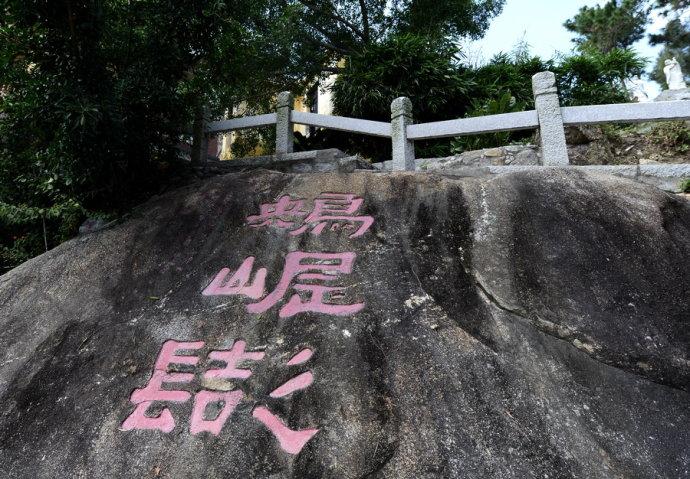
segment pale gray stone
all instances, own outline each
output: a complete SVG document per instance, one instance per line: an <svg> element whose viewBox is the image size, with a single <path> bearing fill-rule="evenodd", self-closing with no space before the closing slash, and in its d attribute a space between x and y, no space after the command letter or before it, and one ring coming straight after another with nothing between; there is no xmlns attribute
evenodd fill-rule
<svg viewBox="0 0 690 479"><path fill-rule="evenodd" d="M340 131L344 131L380 137L391 138L391 123L330 115L317 114L306 112L293 111L291 115L291 119L293 123Z"/></svg>
<svg viewBox="0 0 690 479"><path fill-rule="evenodd" d="M491 157L500 157L505 156L506 152L502 147L498 147L496 148L489 148L484 150L484 156Z"/></svg>
<svg viewBox="0 0 690 479"><path fill-rule="evenodd" d="M637 165L586 165L584 166L574 166L571 168L581 169L585 171L592 172L604 173L622 177L625 177L633 179L637 178L639 172Z"/></svg>
<svg viewBox="0 0 690 479"><path fill-rule="evenodd" d="M533 91L535 98L535 107L538 115L542 150L542 160L544 165L569 165L563 122L556 86L554 73L548 71L537 73L532 77Z"/></svg>
<svg viewBox="0 0 690 479"><path fill-rule="evenodd" d="M671 192L679 192L681 182L685 179L690 178L690 164L656 164L634 165L594 165L578 166L574 165L560 166L549 166L528 164L494 165L464 165L458 162L448 161L443 162L438 159L424 159L416 161L421 170L433 171L438 170L443 170L445 174L464 177L479 177L508 174L518 172L532 172L542 169L564 169L592 173L607 174L626 178L654 186L660 189Z"/></svg>
<svg viewBox="0 0 690 479"><path fill-rule="evenodd" d="M206 133L217 133L229 131L233 131L276 124L276 114L273 113L259 115L242 117L210 122L207 125L205 129Z"/></svg>
<svg viewBox="0 0 690 479"><path fill-rule="evenodd" d="M690 100L690 88L683 88L685 89L671 90L665 90L653 100L656 102L663 102L685 100Z"/></svg>
<svg viewBox="0 0 690 479"><path fill-rule="evenodd" d="M685 179L690 178L690 164L641 164L639 167L639 175L638 179L644 183L651 184L663 190L675 192L680 192L680 183Z"/></svg>
<svg viewBox="0 0 690 479"><path fill-rule="evenodd" d="M413 140L422 139L432 139L452 137L466 135L488 133L500 131L507 131L526 130L535 128L539 126L537 115L534 110L527 111L507 113L483 116L410 125L408 129L408 138Z"/></svg>
<svg viewBox="0 0 690 479"><path fill-rule="evenodd" d="M433 158L416 160L417 169L430 170L445 170L468 166L479 167L509 165L511 164L524 165L538 165L540 156L538 152L538 148L534 145L510 145L503 147L466 151L457 155L441 158Z"/></svg>
<svg viewBox="0 0 690 479"><path fill-rule="evenodd" d="M538 165L539 163L540 157L538 152L536 146L524 146L520 151L516 153L510 164L517 165Z"/></svg>
<svg viewBox="0 0 690 479"><path fill-rule="evenodd" d="M372 164L373 167L379 170L384 171L391 171L393 168L393 162L392 160L388 160L386 161Z"/></svg>
<svg viewBox="0 0 690 479"><path fill-rule="evenodd" d="M415 167L415 163L414 142L407 139L407 126L412 124L412 104L409 98L403 97L394 99L391 105L391 129L393 170L401 170L414 171Z"/></svg>
<svg viewBox="0 0 690 479"><path fill-rule="evenodd" d="M560 109L564 125L600 124L602 123L621 122L637 123L651 121L680 120L690 118L690 103L683 101L672 101L679 98L667 98L668 103L661 104L652 102L648 103L627 103L604 105L595 105L564 107Z"/></svg>
<svg viewBox="0 0 690 479"><path fill-rule="evenodd" d="M293 96L291 92L286 91L279 94L277 99L276 118L276 154L287 153L292 153L294 145L294 136L293 127L291 121L291 111L293 106L294 100Z"/></svg>
<svg viewBox="0 0 690 479"><path fill-rule="evenodd" d="M517 154L521 152L526 148L533 148L533 146L531 145L509 145L502 147L503 149L506 153Z"/></svg>
<svg viewBox="0 0 690 479"><path fill-rule="evenodd" d="M327 149L292 153L242 158L223 161L217 161L212 164L208 163L196 170L204 177L218 174L257 169L263 169L288 172L330 171L337 172L351 172L364 169L369 170L374 169L372 164L358 156L350 156L338 149Z"/></svg>

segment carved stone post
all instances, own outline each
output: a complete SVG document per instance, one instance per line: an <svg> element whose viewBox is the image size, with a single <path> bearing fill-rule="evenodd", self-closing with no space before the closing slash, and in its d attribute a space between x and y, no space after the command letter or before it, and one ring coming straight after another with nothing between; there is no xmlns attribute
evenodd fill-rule
<svg viewBox="0 0 690 479"><path fill-rule="evenodd" d="M391 105L391 126L392 148L392 170L398 170L415 171L415 163L414 142L407 139L407 126L413 123L412 112L412 104L409 98L405 97L399 97L394 100Z"/></svg>
<svg viewBox="0 0 690 479"><path fill-rule="evenodd" d="M543 165L565 166L569 164L564 128L557 91L554 73L546 71L535 74L532 78L532 83L535 100L535 108L538 114L540 133Z"/></svg>
<svg viewBox="0 0 690 479"><path fill-rule="evenodd" d="M200 107L196 109L192 131L192 145L190 155L190 157L192 164L198 165L207 161L208 153L208 136L205 131L208 122L209 112L206 107Z"/></svg>
<svg viewBox="0 0 690 479"><path fill-rule="evenodd" d="M286 91L279 93L277 100L277 107L276 112L277 116L276 131L276 154L284 154L293 152L294 140L293 126L291 122L291 112L294 102L293 96L291 92Z"/></svg>

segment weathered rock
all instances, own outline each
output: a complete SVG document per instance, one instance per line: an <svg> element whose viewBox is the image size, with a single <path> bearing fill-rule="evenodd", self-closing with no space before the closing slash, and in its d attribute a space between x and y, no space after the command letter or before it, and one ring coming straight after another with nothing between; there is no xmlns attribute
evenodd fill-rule
<svg viewBox="0 0 690 479"><path fill-rule="evenodd" d="M506 162L506 164L521 165L536 165L540 164L540 154L536 146L530 145L526 145L519 150L515 152L513 158Z"/></svg>
<svg viewBox="0 0 690 479"><path fill-rule="evenodd" d="M662 101L669 101L690 100L690 88L681 88L683 89L669 90L664 90L653 100L657 102Z"/></svg>
<svg viewBox="0 0 690 479"><path fill-rule="evenodd" d="M570 126L565 129L568 146L568 153L570 160L570 164L576 165L615 164L621 155L616 155L610 142L599 125L579 125L577 126Z"/></svg>
<svg viewBox="0 0 690 479"><path fill-rule="evenodd" d="M476 166L483 167L488 166L511 165L538 165L540 162L540 154L536 145L509 145L502 147L466 151L459 154L443 158L420 159L416 160L416 168L422 170L444 170L467 166Z"/></svg>
<svg viewBox="0 0 690 479"><path fill-rule="evenodd" d="M103 229L115 223L113 222L107 222L101 218L87 218L80 226L78 231L79 235L83 235L92 233Z"/></svg>
<svg viewBox="0 0 690 479"><path fill-rule="evenodd" d="M233 172L238 172L261 168L278 171L296 173L319 172L333 172L350 173L360 169L374 169L371 163L358 156L350 156L338 149L317 150L285 153L273 155L259 156L220 161L210 161L197 168L202 177L214 176L218 174Z"/></svg>
<svg viewBox="0 0 690 479"><path fill-rule="evenodd" d="M5 478L104 477L388 478L687 477L690 414L689 311L690 203L628 180L604 175L551 169L478 179L416 173L291 174L257 171L219 176L153 199L125 224L70 241L0 277L0 396L0 468ZM333 284L347 288L336 302L366 304L349 317L310 312L279 318L285 299L263 313L251 314L246 306L257 301L240 296L205 296L201 294L221 268L237 269L246 257L255 257L255 268L266 267L269 292L278 282L288 251L356 253L352 273L339 275ZM218 435L189 432L193 401L154 403L152 416L166 406L176 422L172 432L121 429L134 409L129 394L147 384L162 345L166 340L205 341L204 348L188 352L201 358L191 383L165 386L190 391L242 391L243 398ZM277 226L249 227L245 219L284 194L310 201L323 192L354 193L365 200L358 214L374 217L374 225L360 237L350 237L352 230L327 228L320 234L292 235ZM265 352L265 358L238 365L254 373L247 379L202 378L202 372L224 365L206 360L209 350L229 349L235 339L246 341L248 350ZM255 415L264 406L293 429L319 429L298 454L289 454ZM312 371L313 384L280 399L268 394L294 376ZM289 368L285 363L304 347L314 351L312 359Z"/></svg>

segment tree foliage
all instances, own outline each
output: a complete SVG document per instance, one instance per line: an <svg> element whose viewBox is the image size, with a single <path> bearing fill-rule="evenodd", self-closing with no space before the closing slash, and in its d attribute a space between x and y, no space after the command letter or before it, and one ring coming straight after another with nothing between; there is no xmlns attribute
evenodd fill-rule
<svg viewBox="0 0 690 479"><path fill-rule="evenodd" d="M402 34L414 34L436 39L456 40L460 37L480 38L486 29L491 18L500 13L505 0L452 0L441 2L433 0L358 0L277 0L273 8L282 15L282 22L273 22L280 31L293 33L300 43L293 46L328 55L337 62L342 56L360 52L367 46L385 41L391 37Z"/></svg>
<svg viewBox="0 0 690 479"><path fill-rule="evenodd" d="M453 0L445 3L426 0L186 0L1 0L3 17L0 21L0 110L0 268L5 269L71 236L84 215L117 215L170 182L170 178L181 166L179 159L180 134L208 108L215 117L243 102L249 111L268 111L275 92L287 89L300 93L316 76L329 73L345 56L357 56L397 35L419 34L437 42L462 36L479 37L493 15L499 12L504 0Z"/></svg>
<svg viewBox="0 0 690 479"><path fill-rule="evenodd" d="M486 64L474 70L469 70L464 74L471 77L475 86L466 102L468 103L464 116L471 117L516 112L534 108L534 99L531 82L531 77L538 72L554 69L551 61L545 61L530 54L528 45L520 45L511 53L502 53L495 56ZM458 137L450 143L451 152L456 153L471 150L497 146L525 139L531 136L532 132L506 132Z"/></svg>
<svg viewBox="0 0 690 479"><path fill-rule="evenodd" d="M629 101L629 95L625 83L626 79L643 74L646 61L631 49L617 49L605 53L595 49L588 50L577 54L562 57L555 67L555 72L558 79L558 87L562 104L567 106L598 104L623 103Z"/></svg>
<svg viewBox="0 0 690 479"><path fill-rule="evenodd" d="M446 118L461 114L468 103L468 96L474 87L474 81L458 73L464 70L459 64L459 51L453 43L440 39L406 33L401 33L364 48L361 52L348 56L345 65L332 88L334 112L339 115L385 121L390 121L390 106L393 99L404 95L414 99L413 112L416 121L432 121L439 118ZM319 133L309 141L304 141L304 148L312 148L329 143L352 152L356 152L379 161L390 157L390 142L382 139L360 137L325 131ZM426 143L420 143L422 149Z"/></svg>
<svg viewBox="0 0 690 479"><path fill-rule="evenodd" d="M0 267L6 268L72 235L84 211L106 214L119 213L162 187L176 168L181 135L202 103L219 107L249 92L250 78L258 78L252 85L260 88L278 76L271 69L260 75L255 73L269 62L257 54L253 63L248 56L257 52L249 33L254 18L262 12L262 6L253 1L183 0L172 2L161 0L69 0L58 2L43 0L3 0L4 17L0 21L1 95L0 102ZM277 83L289 84L291 79L281 78ZM280 55L271 56L279 65Z"/></svg>
<svg viewBox="0 0 690 479"><path fill-rule="evenodd" d="M627 48L644 36L646 26L649 20L649 10L646 0L610 0L602 6L598 5L591 7L581 7L578 13L573 18L566 21L563 25L569 30L579 35L574 41L580 46L586 49L596 49L606 53L616 48Z"/></svg>
<svg viewBox="0 0 690 479"><path fill-rule="evenodd" d="M409 34L402 34L364 48L362 52L349 56L345 67L338 77L332 89L335 113L340 115L390 121L390 103L399 96L407 96L415 99L414 114L419 121L425 121L455 113L457 109L456 98L468 93L473 86L471 81L459 74L459 50L450 42L432 40L427 37Z"/></svg>

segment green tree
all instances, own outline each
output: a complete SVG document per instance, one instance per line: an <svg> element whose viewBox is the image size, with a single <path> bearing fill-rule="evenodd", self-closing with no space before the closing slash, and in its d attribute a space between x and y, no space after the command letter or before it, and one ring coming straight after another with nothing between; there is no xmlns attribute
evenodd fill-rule
<svg viewBox="0 0 690 479"><path fill-rule="evenodd" d="M492 18L500 12L505 0L452 0L441 2L434 0L360 0L356 2L348 0L278 0L273 6L269 14L274 36L288 41L296 58L320 58L325 71L339 71L337 64L345 57L363 52L365 48L386 41L392 37L403 34L419 35L429 39L453 41L461 37L478 38L482 36Z"/></svg>
<svg viewBox="0 0 690 479"><path fill-rule="evenodd" d="M622 103L629 101L629 95L624 81L634 76L639 76L643 74L646 62L637 53L630 49L621 49L617 48L605 53L597 50L591 50L564 56L555 64L554 71L557 76L559 94L563 105L568 106L599 104Z"/></svg>
<svg viewBox="0 0 690 479"><path fill-rule="evenodd" d="M605 53L617 48L627 48L644 36L646 26L649 20L649 8L644 0L610 0L602 6L598 5L591 7L581 7L578 13L573 18L566 21L563 25L570 31L578 34L574 41L580 47L584 49L596 49Z"/></svg>
<svg viewBox="0 0 690 479"><path fill-rule="evenodd" d="M468 93L472 86L472 81L458 74L463 68L459 66L460 52L451 42L435 41L419 35L402 34L367 47L360 53L351 55L333 87L334 110L338 115L360 117L385 121L390 121L390 106L393 99L400 96L407 96L415 99L414 114L418 121L428 121L432 119L457 113L457 98Z"/></svg>
<svg viewBox="0 0 690 479"><path fill-rule="evenodd" d="M643 73L645 62L631 49L615 49L607 53L594 50L565 55L555 60L543 60L530 54L526 47L507 54L498 54L483 66L472 68L463 65L461 52L451 42L438 44L414 35L400 35L368 48L360 54L352 55L333 87L336 114L389 122L391 101L398 96L407 96L412 100L415 122L425 122L512 112L535 108L530 78L537 72L551 70L556 73L562 105L579 105L629 102L625 80ZM360 153L377 161L390 158L390 142L324 130L318 131L309 139L300 138L301 149L333 147ZM495 146L528 138L531 132L512 132L508 134L495 134L416 143L417 155L421 157L445 156L453 152Z"/></svg>
<svg viewBox="0 0 690 479"><path fill-rule="evenodd" d="M212 0L142 0L134 2L123 0L3 0L0 27L1 90L0 107L0 267L5 269L72 236L84 214L116 215L160 189L180 167L179 152L180 136L201 106L208 103L217 110L253 88L289 84L293 80L274 68L288 57L281 51L266 50L257 55L254 37L261 37L257 18L263 15L265 3L247 0L222 1Z"/></svg>

